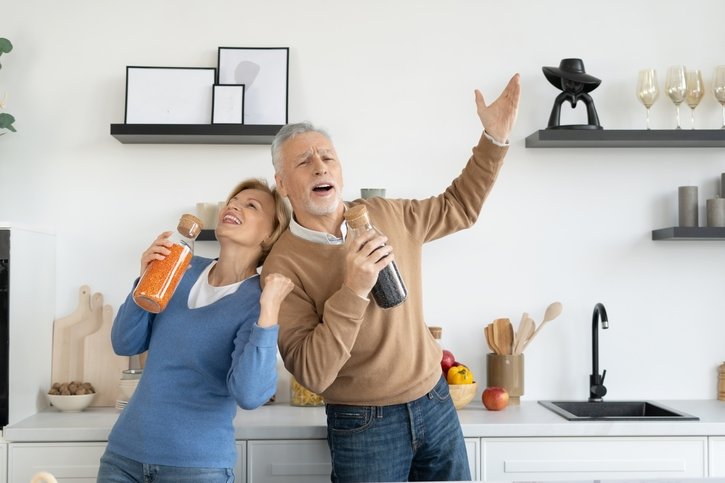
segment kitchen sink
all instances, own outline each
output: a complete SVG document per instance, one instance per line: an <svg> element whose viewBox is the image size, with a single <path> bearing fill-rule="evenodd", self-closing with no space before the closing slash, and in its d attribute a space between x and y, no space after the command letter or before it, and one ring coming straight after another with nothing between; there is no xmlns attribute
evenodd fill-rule
<svg viewBox="0 0 725 483"><path fill-rule="evenodd" d="M537 401L543 406L570 421L586 421L615 420L628 421L699 420L699 418L686 413L669 408L660 404L647 401L601 401L597 402L579 401Z"/></svg>

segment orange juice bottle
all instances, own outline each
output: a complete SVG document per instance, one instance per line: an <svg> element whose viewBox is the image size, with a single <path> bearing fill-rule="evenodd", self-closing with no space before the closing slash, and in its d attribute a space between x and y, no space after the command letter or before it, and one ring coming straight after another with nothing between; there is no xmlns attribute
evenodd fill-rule
<svg viewBox="0 0 725 483"><path fill-rule="evenodd" d="M183 214L177 227L177 233L172 234L169 240L174 244L170 247L171 253L162 260L153 260L147 267L141 277L133 293L133 299L138 306L152 313L159 313L164 310L177 287L193 255L193 243L203 227L201 219L189 214Z"/></svg>

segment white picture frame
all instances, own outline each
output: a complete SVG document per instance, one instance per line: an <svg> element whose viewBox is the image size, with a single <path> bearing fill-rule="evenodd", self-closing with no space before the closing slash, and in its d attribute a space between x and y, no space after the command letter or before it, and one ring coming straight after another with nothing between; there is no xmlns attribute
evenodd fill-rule
<svg viewBox="0 0 725 483"><path fill-rule="evenodd" d="M213 86L216 76L216 68L198 67L166 67L144 66L127 66L126 83L125 124L211 124Z"/></svg>
<svg viewBox="0 0 725 483"><path fill-rule="evenodd" d="M244 108L245 84L215 84L213 87L213 97L212 124L244 124Z"/></svg>
<svg viewBox="0 0 725 483"><path fill-rule="evenodd" d="M288 123L288 70L289 48L283 47L252 48L247 47L218 47L218 74L217 84L245 84L244 119L244 124L269 125L283 125Z"/></svg>

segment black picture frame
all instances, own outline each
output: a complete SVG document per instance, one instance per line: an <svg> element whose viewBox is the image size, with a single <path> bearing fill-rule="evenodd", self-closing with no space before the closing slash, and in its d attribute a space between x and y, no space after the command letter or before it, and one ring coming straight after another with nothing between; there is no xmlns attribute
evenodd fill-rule
<svg viewBox="0 0 725 483"><path fill-rule="evenodd" d="M209 124L211 119L213 88L217 75L215 67L173 67L151 66L126 66L126 94L124 120L125 124Z"/></svg>
<svg viewBox="0 0 725 483"><path fill-rule="evenodd" d="M245 88L245 84L214 84L213 88L212 103L212 124L244 124L244 108Z"/></svg>
<svg viewBox="0 0 725 483"><path fill-rule="evenodd" d="M218 47L218 71L217 84L245 84L244 124L269 125L282 125L288 123L288 90L289 68L289 47Z"/></svg>

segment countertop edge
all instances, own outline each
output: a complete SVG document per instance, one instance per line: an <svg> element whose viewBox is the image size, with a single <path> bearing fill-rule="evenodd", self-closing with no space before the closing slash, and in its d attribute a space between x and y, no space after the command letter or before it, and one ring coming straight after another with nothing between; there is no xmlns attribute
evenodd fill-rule
<svg viewBox="0 0 725 483"><path fill-rule="evenodd" d="M612 437L700 437L725 436L725 401L711 400L679 400L675 401L661 401L669 406L700 417L700 421L612 421L608 422L592 421L567 421L533 401L522 402L521 406L510 406L504 410L495 412L485 410L480 403L474 403L458 411L464 438L479 438ZM106 442L120 411L113 408L92 408L80 413L62 413L52 408L4 428L1 441L8 443L21 442ZM326 420L324 407L305 408L293 407L285 403L277 403L250 411L239 410L234 420L236 440L271 440L326 439Z"/></svg>

